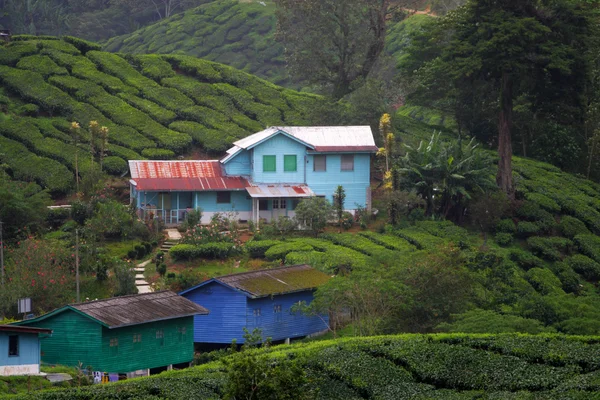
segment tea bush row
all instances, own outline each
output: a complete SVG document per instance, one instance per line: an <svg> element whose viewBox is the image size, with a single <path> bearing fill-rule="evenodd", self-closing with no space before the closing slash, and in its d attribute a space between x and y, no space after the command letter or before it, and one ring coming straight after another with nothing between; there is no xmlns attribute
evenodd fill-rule
<svg viewBox="0 0 600 400"><path fill-rule="evenodd" d="M196 246L185 244L180 244L172 247L169 251L170 256L179 261L186 260L190 260L198 258L219 259L223 259L234 254L239 250L231 243L221 242L214 242Z"/></svg>

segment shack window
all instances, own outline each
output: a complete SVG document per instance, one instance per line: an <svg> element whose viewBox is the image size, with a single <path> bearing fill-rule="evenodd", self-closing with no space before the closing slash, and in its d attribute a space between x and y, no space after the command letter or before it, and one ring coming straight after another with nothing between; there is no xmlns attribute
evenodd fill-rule
<svg viewBox="0 0 600 400"><path fill-rule="evenodd" d="M282 322L282 306L280 305L274 305L273 309L275 322Z"/></svg>
<svg viewBox="0 0 600 400"><path fill-rule="evenodd" d="M273 209L285 209L286 207L286 199L273 199Z"/></svg>
<svg viewBox="0 0 600 400"><path fill-rule="evenodd" d="M160 346L163 346L164 344L164 331L161 329L157 330L156 331L156 338L159 343Z"/></svg>
<svg viewBox="0 0 600 400"><path fill-rule="evenodd" d="M231 201L231 192L225 191L221 191L223 192L217 192L217 203L230 203Z"/></svg>
<svg viewBox="0 0 600 400"><path fill-rule="evenodd" d="M142 339L142 335L140 334L134 334L133 337L133 343L141 343Z"/></svg>
<svg viewBox="0 0 600 400"><path fill-rule="evenodd" d="M314 171L317 172L325 172L326 170L326 155L315 155L314 158Z"/></svg>
<svg viewBox="0 0 600 400"><path fill-rule="evenodd" d="M354 171L354 155L350 154L349 156L345 154L341 156L341 171Z"/></svg>
<svg viewBox="0 0 600 400"><path fill-rule="evenodd" d="M276 172L276 155L264 155L263 158L263 172Z"/></svg>
<svg viewBox="0 0 600 400"><path fill-rule="evenodd" d="M9 343L8 356L11 357L15 357L19 355L19 336L17 335L10 335L9 338Z"/></svg>
<svg viewBox="0 0 600 400"><path fill-rule="evenodd" d="M284 172L296 172L297 170L297 156L295 155L284 155Z"/></svg>
<svg viewBox="0 0 600 400"><path fill-rule="evenodd" d="M119 343L118 338L111 338L109 343L110 353L111 356L115 356L118 355L118 345Z"/></svg>
<svg viewBox="0 0 600 400"><path fill-rule="evenodd" d="M186 327L180 327L179 326L178 331L179 342L184 342L186 337L187 329Z"/></svg>
<svg viewBox="0 0 600 400"><path fill-rule="evenodd" d="M254 308L253 311L254 325L259 326L261 322L261 309L259 308Z"/></svg>

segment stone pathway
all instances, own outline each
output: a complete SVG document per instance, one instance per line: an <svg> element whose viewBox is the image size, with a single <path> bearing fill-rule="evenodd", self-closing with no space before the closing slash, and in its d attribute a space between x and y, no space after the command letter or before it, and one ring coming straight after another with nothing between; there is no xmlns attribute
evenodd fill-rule
<svg viewBox="0 0 600 400"><path fill-rule="evenodd" d="M135 283L139 294L152 292L149 283L146 281L144 276L145 266L152 262L152 260L148 260L137 265L134 269L135 273L136 273L135 278Z"/></svg>

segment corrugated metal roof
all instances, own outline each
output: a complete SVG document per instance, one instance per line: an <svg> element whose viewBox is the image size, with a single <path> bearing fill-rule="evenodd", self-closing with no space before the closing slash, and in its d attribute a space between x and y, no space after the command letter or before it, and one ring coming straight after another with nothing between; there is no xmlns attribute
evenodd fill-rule
<svg viewBox="0 0 600 400"><path fill-rule="evenodd" d="M246 179L238 176L232 177L225 175L221 164L218 160L162 161L130 160L129 165L133 184L136 186L137 190L162 191L194 191L217 190L242 190L249 185Z"/></svg>
<svg viewBox="0 0 600 400"><path fill-rule="evenodd" d="M378 149L375 143L370 126L314 126L312 127L270 127L264 130L249 136L234 143L235 147L231 149L232 153L227 152L231 155L236 147L246 149L250 148L281 131L313 147L315 151L322 152L334 152L353 151L376 152ZM222 161L225 162L228 157Z"/></svg>
<svg viewBox="0 0 600 400"><path fill-rule="evenodd" d="M253 297L261 297L313 289L327 282L330 278L328 275L307 265L298 265L277 268L229 275L213 278L217 281L247 293Z"/></svg>
<svg viewBox="0 0 600 400"><path fill-rule="evenodd" d="M276 184L259 184L247 187L245 187L250 196L254 198L277 198L284 197L286 198L297 197L301 198L314 196L315 194L308 186L300 184L296 185Z"/></svg>
<svg viewBox="0 0 600 400"><path fill-rule="evenodd" d="M143 294L124 296L107 299L75 304L69 306L97 320L111 328L116 328L126 326L171 319L202 314L208 314L208 310L171 291L163 291Z"/></svg>

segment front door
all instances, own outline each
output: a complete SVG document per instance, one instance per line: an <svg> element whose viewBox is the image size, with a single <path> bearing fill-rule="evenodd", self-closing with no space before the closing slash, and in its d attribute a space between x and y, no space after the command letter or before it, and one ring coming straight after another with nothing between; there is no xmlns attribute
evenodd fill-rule
<svg viewBox="0 0 600 400"><path fill-rule="evenodd" d="M287 215L286 210L287 212L287 199L283 198L274 198L276 199L272 199L272 210L273 220L278 219L279 216L285 216Z"/></svg>

